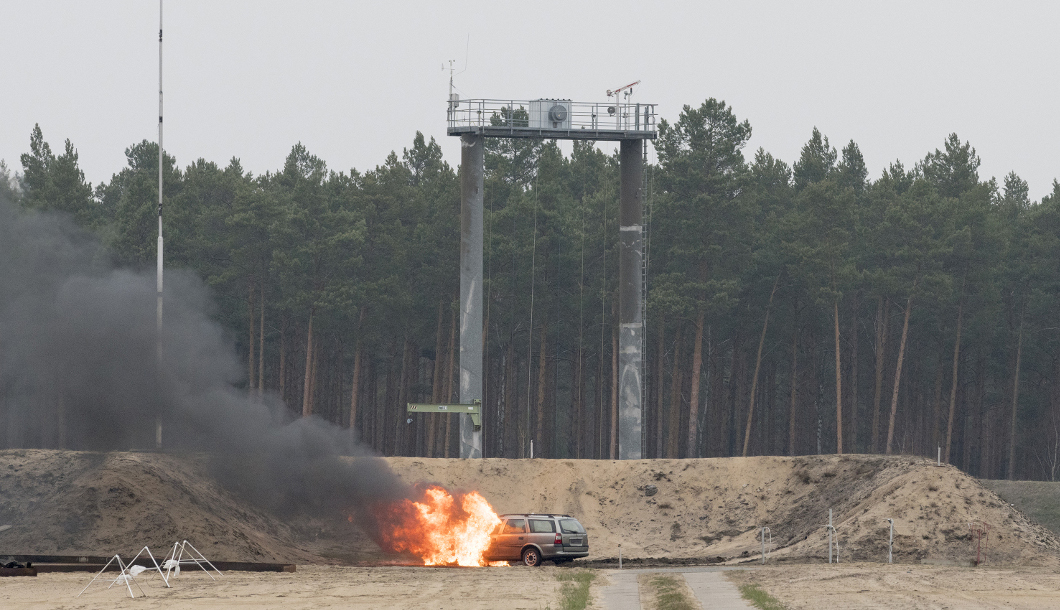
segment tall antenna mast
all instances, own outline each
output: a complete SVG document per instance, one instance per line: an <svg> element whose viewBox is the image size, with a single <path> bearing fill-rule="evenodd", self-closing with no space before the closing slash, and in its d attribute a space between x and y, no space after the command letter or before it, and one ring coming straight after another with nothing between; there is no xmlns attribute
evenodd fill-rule
<svg viewBox="0 0 1060 610"><path fill-rule="evenodd" d="M159 373L161 372L162 358L163 291L163 236L162 232L163 180L163 101L162 78L162 44L163 40L162 27L162 16L163 0L159 0L159 107L158 130L158 220L157 262L156 281L157 300L156 313L156 356L158 361ZM156 416L156 447L160 448L162 443L162 436L161 417Z"/></svg>
<svg viewBox="0 0 1060 610"><path fill-rule="evenodd" d="M449 88L449 94L451 100L453 93L453 88L454 64L455 60L448 60L450 65L449 69L450 73Z"/></svg>

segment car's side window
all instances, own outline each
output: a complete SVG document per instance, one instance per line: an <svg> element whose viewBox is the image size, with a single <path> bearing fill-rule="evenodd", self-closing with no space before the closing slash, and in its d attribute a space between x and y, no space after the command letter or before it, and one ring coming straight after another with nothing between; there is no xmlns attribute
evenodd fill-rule
<svg viewBox="0 0 1060 610"><path fill-rule="evenodd" d="M504 529L504 533L525 533L525 519L508 519Z"/></svg>
<svg viewBox="0 0 1060 610"><path fill-rule="evenodd" d="M554 533L555 531L554 523L550 520L541 520L531 519L530 521L531 533Z"/></svg>
<svg viewBox="0 0 1060 610"><path fill-rule="evenodd" d="M572 519L562 519L559 521L561 532L571 534L578 534L585 533L585 531L577 521Z"/></svg>

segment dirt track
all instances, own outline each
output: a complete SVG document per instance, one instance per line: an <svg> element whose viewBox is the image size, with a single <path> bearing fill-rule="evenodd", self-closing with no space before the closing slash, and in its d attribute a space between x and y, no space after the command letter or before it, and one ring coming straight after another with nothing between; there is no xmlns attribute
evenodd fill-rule
<svg viewBox="0 0 1060 610"><path fill-rule="evenodd" d="M388 609L427 609L494 610L498 608L529 609L558 608L560 583L553 576L555 568L492 568L468 569L388 567L364 568L321 566L299 566L296 573L263 573L229 572L215 582L200 573L184 573L173 581L173 588L163 589L160 577L139 577L146 597L133 585L135 599L130 599L126 590L97 582L78 599L77 594L92 578L87 573L43 574L35 578L0 578L0 606L8 610L38 608L91 610L129 607L141 609L186 608L190 609L253 608L281 608L285 610L314 610L319 608Z"/></svg>
<svg viewBox="0 0 1060 610"><path fill-rule="evenodd" d="M758 583L791 610L807 610L853 608L891 610L932 609L1005 609L1036 610L1060 607L1060 575L1051 569L1035 568L997 569L863 564L777 566L727 574L736 583L753 582Z"/></svg>
<svg viewBox="0 0 1060 610"><path fill-rule="evenodd" d="M457 610L530 609L559 608L559 585L554 575L570 568L498 568L464 569L381 567L300 566L295 574L229 572L216 583L200 573L185 573L173 581L173 589L162 589L158 577L139 577L147 597L130 599L126 591L96 583L80 598L74 597L92 578L87 573L43 574L35 578L0 578L0 606L6 610L53 609L167 608L216 609L237 607L294 610L324 608ZM925 609L983 609L1010 608L1028 610L1060 607L1060 574L1041 568L990 569L986 568L954 568L914 565L894 566L864 564L773 566L725 573L733 582L757 582L792 610L856 608L894 610ZM593 586L594 608L602 608L601 591L613 572L601 571Z"/></svg>

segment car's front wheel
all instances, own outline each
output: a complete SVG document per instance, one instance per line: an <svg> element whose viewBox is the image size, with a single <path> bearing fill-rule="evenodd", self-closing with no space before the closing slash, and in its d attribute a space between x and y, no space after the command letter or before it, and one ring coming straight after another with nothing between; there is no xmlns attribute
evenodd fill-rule
<svg viewBox="0 0 1060 610"><path fill-rule="evenodd" d="M522 560L525 565L531 567L539 566L541 560L540 555L537 549L531 547L524 550L522 554Z"/></svg>

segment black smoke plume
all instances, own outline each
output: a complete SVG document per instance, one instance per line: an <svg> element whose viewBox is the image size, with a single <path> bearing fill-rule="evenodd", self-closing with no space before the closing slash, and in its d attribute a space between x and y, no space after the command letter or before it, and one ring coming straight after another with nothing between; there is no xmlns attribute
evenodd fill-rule
<svg viewBox="0 0 1060 610"><path fill-rule="evenodd" d="M207 452L219 478L231 488L274 510L331 513L407 496L408 488L368 449L351 438L348 432L315 417L295 418L276 395L250 398L236 386L244 381L233 343L211 316L214 309L208 290L192 272L166 270L162 335L156 331L156 288L154 275L115 267L95 237L58 215L23 211L9 201L0 201L0 447L37 447L102 451L154 449L156 421L161 421L164 450Z"/></svg>

